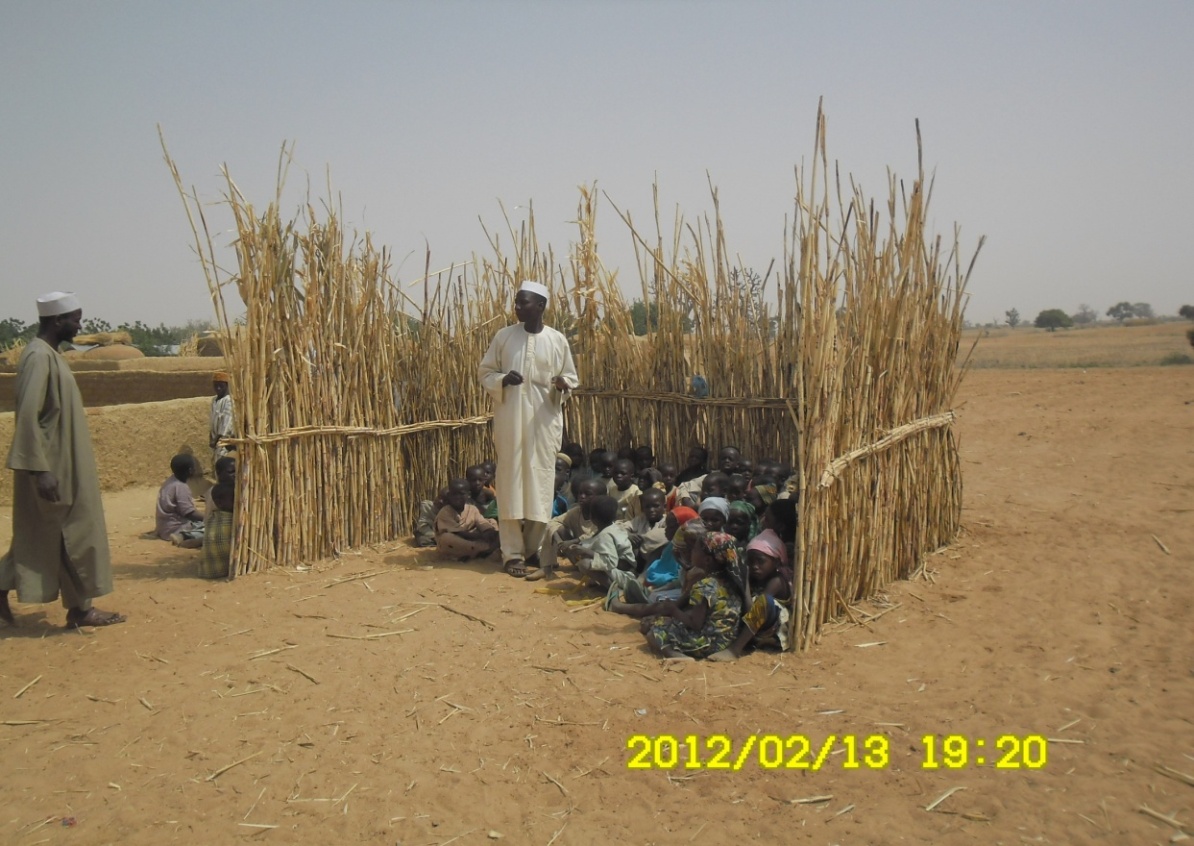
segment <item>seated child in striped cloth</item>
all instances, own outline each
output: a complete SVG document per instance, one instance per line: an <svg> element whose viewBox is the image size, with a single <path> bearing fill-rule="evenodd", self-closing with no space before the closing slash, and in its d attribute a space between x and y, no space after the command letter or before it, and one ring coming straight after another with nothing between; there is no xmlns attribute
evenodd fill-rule
<svg viewBox="0 0 1194 846"><path fill-rule="evenodd" d="M233 534L233 515L235 499L235 485L227 482L220 482L211 489L208 496L213 508L207 517L200 557L198 574L201 579L228 578Z"/></svg>
<svg viewBox="0 0 1194 846"><path fill-rule="evenodd" d="M457 478L450 481L443 506L436 515L434 529L437 549L441 553L459 560L484 557L497 550L499 545L498 528L494 521L483 517L480 511L469 499L469 485L465 479Z"/></svg>

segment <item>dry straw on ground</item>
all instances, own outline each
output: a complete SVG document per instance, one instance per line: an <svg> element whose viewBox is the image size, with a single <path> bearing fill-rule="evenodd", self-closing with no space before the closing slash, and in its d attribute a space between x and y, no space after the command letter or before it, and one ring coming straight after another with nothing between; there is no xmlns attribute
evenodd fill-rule
<svg viewBox="0 0 1194 846"><path fill-rule="evenodd" d="M599 260L596 190L581 187L577 239L561 259L536 240L533 212L520 227L487 233L490 252L469 262L401 286L391 279L388 252L341 230L336 209L307 205L299 219L284 220L277 197L265 210L254 209L227 174L227 200L237 228L237 274L221 273L199 199L187 191L167 155L190 219L221 328L233 341L227 353L238 417L241 462L233 566L235 574L315 559L409 535L419 499L433 497L449 477L492 453L489 403L478 382L476 367L494 331L510 322L510 301L519 279L538 278L552 288L551 321L570 336L582 384L566 411L568 436L590 446L650 442L659 455L681 457L693 444L738 445L750 456L784 458L798 467L802 500L793 645L805 649L826 621L895 578L911 576L927 553L952 540L960 524L961 478L949 412L964 367L955 367L966 275L956 241L933 240L924 230L930 188L922 169L910 187L891 177L885 211L830 170L821 115L812 165L797 172L796 202L779 266L752 275L731 258L714 188L712 214L663 229L656 202L654 234L644 234L628 213L617 212L636 243L640 297L653 313L650 333L636 337L620 281ZM232 334L225 297L245 303L245 330ZM709 396L690 395L690 379L704 376ZM278 180L280 194L288 158L284 150Z"/></svg>

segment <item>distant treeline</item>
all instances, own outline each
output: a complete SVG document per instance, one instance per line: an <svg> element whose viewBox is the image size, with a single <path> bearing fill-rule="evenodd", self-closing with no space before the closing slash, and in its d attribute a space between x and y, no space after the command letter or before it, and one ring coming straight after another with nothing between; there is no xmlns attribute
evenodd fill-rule
<svg viewBox="0 0 1194 846"><path fill-rule="evenodd" d="M171 355L178 346L193 335L211 329L211 324L206 321L192 320L181 326L167 326L161 323L156 327L149 326L140 321L114 326L105 320L97 318L85 318L82 322L81 334L92 334L110 332L127 332L132 340L132 344L147 356ZM0 319L0 349L7 348L18 342L28 342L36 335L38 326L37 322L27 323L15 318Z"/></svg>

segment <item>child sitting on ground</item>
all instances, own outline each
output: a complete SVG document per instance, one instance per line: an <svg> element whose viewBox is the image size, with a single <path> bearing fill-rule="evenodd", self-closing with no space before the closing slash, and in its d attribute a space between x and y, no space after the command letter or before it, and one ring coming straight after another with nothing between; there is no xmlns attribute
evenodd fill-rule
<svg viewBox="0 0 1194 846"><path fill-rule="evenodd" d="M692 509L682 506L667 515L666 522L669 541L659 559L649 566L640 579L642 587L628 586L623 591L623 596L607 603L607 610L642 619L664 613L663 606L658 604L664 600L677 600L681 598L682 570L689 563L691 547L705 538L707 530Z"/></svg>
<svg viewBox="0 0 1194 846"><path fill-rule="evenodd" d="M680 486L678 497L681 504L694 507L702 501L711 497L719 497L724 498L729 486L729 475L716 470L701 478L699 485L695 490L700 492L695 494L693 486L696 482L691 483L687 486Z"/></svg>
<svg viewBox="0 0 1194 846"><path fill-rule="evenodd" d="M556 455L555 467L553 503L552 517L560 516L568 510L574 503L571 497L570 488L572 460L566 453L561 452Z"/></svg>
<svg viewBox="0 0 1194 846"><path fill-rule="evenodd" d="M696 509L699 516L710 533L722 532L729 517L729 502L723 498L718 496L710 496L702 501Z"/></svg>
<svg viewBox="0 0 1194 846"><path fill-rule="evenodd" d="M236 459L231 456L223 456L216 459L215 469L216 473L216 484L236 484ZM215 502L211 501L211 489L216 486L211 486L203 496L203 525L207 527L211 516L216 510Z"/></svg>
<svg viewBox="0 0 1194 846"><path fill-rule="evenodd" d="M788 552L789 560L795 560L795 546L798 517L796 501L792 499L776 499L765 511L761 525L763 529L769 529L775 532L784 544Z"/></svg>
<svg viewBox="0 0 1194 846"><path fill-rule="evenodd" d="M643 620L643 629L648 645L658 655L665 658L706 658L727 648L734 640L740 621L744 590L741 586L737 554L733 538L724 533L711 533L693 549L690 562L684 571L683 594L681 601L659 603L665 610L660 616Z"/></svg>
<svg viewBox="0 0 1194 846"><path fill-rule="evenodd" d="M553 577L558 564L559 547L566 542L590 539L598 530L591 518L591 501L597 497L605 494L606 482L599 477L573 483L573 492L577 504L560 517L554 518L549 522L540 553L540 568L527 574L526 579L532 581Z"/></svg>
<svg viewBox="0 0 1194 846"><path fill-rule="evenodd" d="M497 550L499 545L498 528L494 521L484 518L469 498L469 486L465 479L457 478L450 481L443 506L436 515L434 529L437 549L440 553L462 561L486 556Z"/></svg>
<svg viewBox="0 0 1194 846"><path fill-rule="evenodd" d="M476 507L483 512L490 503L494 501L495 497L493 489L487 486L488 475L483 465L477 464L467 468L465 475L469 490L469 498Z"/></svg>
<svg viewBox="0 0 1194 846"><path fill-rule="evenodd" d="M619 459L615 452L608 450L601 452L598 460L600 468L600 474L607 485L607 489L606 493L613 496L616 485L612 477L614 470L614 463Z"/></svg>
<svg viewBox="0 0 1194 846"><path fill-rule="evenodd" d="M665 519L667 513L664 506L665 499L662 491L653 488L643 491L640 497L640 513L632 519L622 522L635 552L636 565L635 572L640 573L657 559L668 542Z"/></svg>
<svg viewBox="0 0 1194 846"><path fill-rule="evenodd" d="M609 595L616 596L627 583L634 582L633 570L635 562L633 549L624 528L615 522L618 511L618 503L612 496L595 496L590 505L591 516L598 532L588 541L571 541L561 544L559 551L573 562L591 585L607 591Z"/></svg>
<svg viewBox="0 0 1194 846"><path fill-rule="evenodd" d="M782 650L786 647L788 636L789 607L792 596L793 571L787 566L788 559L786 546L774 531L766 529L751 541L747 548L747 561L749 580L741 631L726 649L709 656L710 660L731 661L741 657L749 646L775 646Z"/></svg>
<svg viewBox="0 0 1194 846"><path fill-rule="evenodd" d="M432 547L436 545L434 528L435 517L443 506L447 488L442 488L434 500L420 500L416 517L413 535L414 546L418 548Z"/></svg>
<svg viewBox="0 0 1194 846"><path fill-rule="evenodd" d="M729 513L724 530L734 537L739 550L740 558L744 558L748 542L761 531L754 507L747 502L742 500L729 502Z"/></svg>
<svg viewBox="0 0 1194 846"><path fill-rule="evenodd" d="M195 507L193 497L187 482L196 467L193 457L188 454L178 454L171 459L172 475L164 481L159 491L155 514L155 529L157 536L163 540L169 540L177 546L196 549L202 545L203 531L203 515Z"/></svg>
<svg viewBox="0 0 1194 846"><path fill-rule="evenodd" d="M756 475L746 493L745 500L755 508L756 514L762 515L767 507L776 500L778 487L773 477L766 475Z"/></svg>
<svg viewBox="0 0 1194 846"><path fill-rule="evenodd" d="M661 479L653 485L665 493L665 507L669 512L678 506L676 485L677 469L675 464L670 462L664 462L657 467Z"/></svg>
<svg viewBox="0 0 1194 846"><path fill-rule="evenodd" d="M234 525L235 484L222 481L213 486L208 495L213 508L207 516L198 571L199 577L207 579L228 578ZM228 457L223 457L216 462L229 460Z"/></svg>
<svg viewBox="0 0 1194 846"><path fill-rule="evenodd" d="M615 498L619 505L618 519L626 521L634 519L640 513L639 498L641 492L639 487L634 483L636 469L633 461L629 459L616 459L613 464L611 486L608 490L609 495Z"/></svg>

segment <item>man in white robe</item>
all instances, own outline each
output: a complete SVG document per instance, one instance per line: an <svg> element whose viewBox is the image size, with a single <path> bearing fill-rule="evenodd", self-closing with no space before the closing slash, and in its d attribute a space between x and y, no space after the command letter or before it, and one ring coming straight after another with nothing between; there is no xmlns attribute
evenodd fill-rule
<svg viewBox="0 0 1194 846"><path fill-rule="evenodd" d="M48 603L61 595L69 627L97 626L123 622L124 616L92 607L92 599L113 591L109 547L97 473L84 405L67 361L57 352L60 343L73 339L80 329L82 311L74 294L55 292L38 298L39 332L25 349L18 364L13 442L6 465L14 472L12 544L9 553L0 559L0 620L14 624L7 593L15 588L22 603Z"/></svg>
<svg viewBox="0 0 1194 846"><path fill-rule="evenodd" d="M563 432L563 403L579 383L569 344L563 334L542 323L548 295L546 285L524 280L516 295L514 309L520 323L503 328L495 335L480 365L480 381L494 401L493 435L497 453L496 489L501 550L504 570L517 578L527 575L527 562L536 563L553 506L556 455L560 450Z"/></svg>

